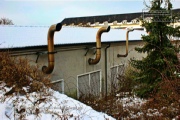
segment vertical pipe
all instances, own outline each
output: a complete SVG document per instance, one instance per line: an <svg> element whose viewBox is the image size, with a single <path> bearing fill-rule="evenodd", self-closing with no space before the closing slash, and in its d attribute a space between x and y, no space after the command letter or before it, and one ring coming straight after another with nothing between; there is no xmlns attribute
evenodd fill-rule
<svg viewBox="0 0 180 120"><path fill-rule="evenodd" d="M117 54L117 57L127 57L128 53L128 46L129 36L129 32L134 31L134 29L129 29L128 31L127 29L126 36L126 54L122 55L121 54Z"/></svg>
<svg viewBox="0 0 180 120"><path fill-rule="evenodd" d="M101 55L101 36L103 32L109 32L110 28L110 26L105 26L107 27L101 27L98 31L96 35L96 58L95 59L89 58L88 63L91 65L96 64L100 61Z"/></svg>
<svg viewBox="0 0 180 120"><path fill-rule="evenodd" d="M107 79L108 75L107 74L107 50L110 46L110 42L108 46L106 46L105 51L105 87L106 85L105 92L105 98L107 98L107 85L108 87L107 83Z"/></svg>
<svg viewBox="0 0 180 120"><path fill-rule="evenodd" d="M54 35L55 31L60 31L62 27L62 24L60 23L52 25L51 25L49 29L47 38L48 40L47 39L48 45L48 68L47 66L43 66L42 69L43 72L47 74L53 73L52 72L54 68L54 52L55 54L54 49Z"/></svg>

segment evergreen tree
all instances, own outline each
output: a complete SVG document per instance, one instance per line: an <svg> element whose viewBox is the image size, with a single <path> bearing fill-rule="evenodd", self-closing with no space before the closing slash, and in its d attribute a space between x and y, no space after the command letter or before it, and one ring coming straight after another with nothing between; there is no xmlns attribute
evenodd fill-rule
<svg viewBox="0 0 180 120"><path fill-rule="evenodd" d="M134 91L141 97L148 97L161 80L165 77L169 79L173 79L174 74L175 69L176 71L175 65L177 65L178 61L175 48L171 43L168 36L174 36L174 35L178 36L180 32L178 28L174 28L169 25L172 22L173 18L169 15L163 15L161 14L157 15L153 15L152 18L152 22L141 21L143 22L142 26L146 28L147 33L150 33L147 35L143 35L142 38L145 46L141 47L135 48L136 51L140 53L146 53L147 55L146 57L141 60L139 60L131 59L131 64L135 69L133 72L134 79L138 84L138 88ZM162 5L164 1L160 0L153 0L150 8L149 13L156 13L160 11L163 11L167 13L172 10L172 5L170 1L169 0L165 0L165 3L166 7L162 7Z"/></svg>

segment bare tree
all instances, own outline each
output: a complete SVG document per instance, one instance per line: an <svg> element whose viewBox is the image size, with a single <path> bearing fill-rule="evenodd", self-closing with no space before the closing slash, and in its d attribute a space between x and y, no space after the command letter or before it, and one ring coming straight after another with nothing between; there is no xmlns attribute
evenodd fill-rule
<svg viewBox="0 0 180 120"><path fill-rule="evenodd" d="M13 24L12 20L11 20L7 18L1 18L0 21L0 25L13 25Z"/></svg>

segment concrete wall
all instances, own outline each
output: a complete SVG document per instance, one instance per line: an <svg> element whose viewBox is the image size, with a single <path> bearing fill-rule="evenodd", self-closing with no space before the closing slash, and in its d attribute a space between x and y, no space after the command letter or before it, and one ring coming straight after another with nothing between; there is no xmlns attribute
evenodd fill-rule
<svg viewBox="0 0 180 120"><path fill-rule="evenodd" d="M64 79L65 85L64 83L65 93L68 94L75 94L77 89L77 75L78 75L97 70L101 70L102 74L102 89L104 93L105 87L105 81L104 83L105 75L105 48L108 44L103 43L102 46L103 47L101 50L102 54L101 55L101 59L99 63L95 65L89 65L88 60L90 58L95 58L95 53L94 55L95 49L95 44L94 46L90 45L85 46L90 48L94 47L94 49L89 49L89 51L83 47L79 45L73 47L77 47L76 48L75 50L69 50L72 49L72 46L60 47L62 46L56 47L55 46L55 51L59 51L55 54L55 65L52 75L51 73L52 78L52 82L53 81L61 79ZM121 64L127 64L129 59L133 57L140 59L144 56L143 54L139 54L133 49L136 47L143 44L141 43L143 42L129 42L129 55L125 58L119 58L118 59L117 54L125 54L125 42L120 42L122 43L111 43L111 45L107 50L107 61L108 80L108 84L110 84L110 68L113 66ZM43 54L41 55L40 55L37 63L41 66L48 65L48 56L47 54ZM37 59L37 55L27 55L26 57L34 62L33 65ZM87 51L87 55L85 55L86 53Z"/></svg>

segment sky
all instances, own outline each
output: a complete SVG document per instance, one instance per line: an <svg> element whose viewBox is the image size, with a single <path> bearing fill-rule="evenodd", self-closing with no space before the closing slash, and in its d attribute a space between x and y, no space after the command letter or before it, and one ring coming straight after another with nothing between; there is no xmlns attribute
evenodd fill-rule
<svg viewBox="0 0 180 120"><path fill-rule="evenodd" d="M61 22L63 19L71 17L93 16L100 15L116 14L129 13L138 12L142 12L142 10L146 8L144 4L143 0L0 0L0 18L8 18L12 20L15 25L42 25L49 26L56 23ZM173 7L174 9L179 8L180 8L180 0L172 0ZM145 1L148 5L150 0L145 0Z"/></svg>

